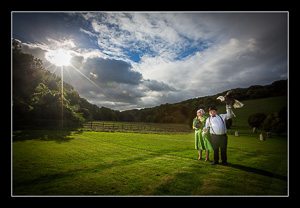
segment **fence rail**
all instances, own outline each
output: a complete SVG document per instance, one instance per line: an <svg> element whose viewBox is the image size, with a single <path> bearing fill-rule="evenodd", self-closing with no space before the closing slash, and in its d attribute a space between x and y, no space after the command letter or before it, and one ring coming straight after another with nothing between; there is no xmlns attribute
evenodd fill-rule
<svg viewBox="0 0 300 208"><path fill-rule="evenodd" d="M131 123L115 123L95 122L86 122L82 127L86 130L97 130L102 131L100 130L120 131L145 131L164 132L187 132L192 131L189 129L184 127L178 128L178 126L170 127L166 127L162 125L157 124L153 125L149 124Z"/></svg>

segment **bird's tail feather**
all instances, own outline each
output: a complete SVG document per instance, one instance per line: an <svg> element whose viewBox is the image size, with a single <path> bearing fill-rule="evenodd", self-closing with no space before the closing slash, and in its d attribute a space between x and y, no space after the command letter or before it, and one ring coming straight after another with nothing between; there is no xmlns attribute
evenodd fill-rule
<svg viewBox="0 0 300 208"><path fill-rule="evenodd" d="M239 108L243 107L244 104L237 100L235 100L235 102L233 106L235 108Z"/></svg>

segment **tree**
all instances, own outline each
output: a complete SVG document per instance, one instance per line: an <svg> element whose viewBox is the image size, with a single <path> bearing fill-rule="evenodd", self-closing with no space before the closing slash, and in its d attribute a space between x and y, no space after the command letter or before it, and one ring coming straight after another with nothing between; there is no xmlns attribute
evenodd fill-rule
<svg viewBox="0 0 300 208"><path fill-rule="evenodd" d="M74 106L80 105L80 101L78 93L74 91L72 86L67 83L63 83L64 91L62 92L60 87L62 80L54 74L43 68L43 62L30 54L26 54L22 52L21 47L18 41L13 40L13 113L14 129L24 126L34 126L42 121L46 121L50 120L59 121L64 120L76 124L80 124L84 122L83 113L79 112L79 108ZM42 123L48 123L47 121Z"/></svg>
<svg viewBox="0 0 300 208"><path fill-rule="evenodd" d="M287 108L286 106L279 111L280 112L275 112L272 114L266 117L266 118L264 121L262 126L265 131L271 132L275 133L279 135L282 133L287 131Z"/></svg>
<svg viewBox="0 0 300 208"><path fill-rule="evenodd" d="M248 119L248 121L249 125L253 128L254 127L261 129L262 127L262 125L266 117L267 116L263 113L256 113L251 115L250 115Z"/></svg>

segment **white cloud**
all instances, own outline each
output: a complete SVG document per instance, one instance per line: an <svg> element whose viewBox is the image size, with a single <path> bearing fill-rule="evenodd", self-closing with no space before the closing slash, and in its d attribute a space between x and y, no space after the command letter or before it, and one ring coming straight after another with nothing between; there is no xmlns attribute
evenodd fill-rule
<svg viewBox="0 0 300 208"><path fill-rule="evenodd" d="M56 40L48 37L46 38L49 43L47 44L48 46L53 47L53 49L63 48L67 49L71 49L76 47L76 46L75 42L71 39L67 39L65 38L61 40Z"/></svg>
<svg viewBox="0 0 300 208"><path fill-rule="evenodd" d="M84 48L80 48L76 50L77 53L76 54L77 56L81 56L85 58L83 59L86 60L89 58L97 58L97 57L106 59L111 57L109 56L98 49Z"/></svg>
<svg viewBox="0 0 300 208"><path fill-rule="evenodd" d="M93 29L93 33L89 32L89 36L98 36L98 46L113 58L118 58L129 59L126 61L133 62L130 59L130 52L135 51L144 54L144 55L159 56L169 60L172 60L178 57L180 53L192 43L196 46L195 41L190 39L184 34L180 34L174 27L174 25L169 23L167 14L128 13L124 14L120 13L110 13L104 14L100 17L99 16L89 15L89 20ZM86 31L82 30L83 32L87 33Z"/></svg>

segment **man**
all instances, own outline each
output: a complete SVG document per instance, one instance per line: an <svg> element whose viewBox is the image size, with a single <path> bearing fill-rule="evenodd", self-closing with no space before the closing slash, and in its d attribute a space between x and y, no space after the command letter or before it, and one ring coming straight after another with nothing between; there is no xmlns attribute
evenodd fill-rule
<svg viewBox="0 0 300 208"><path fill-rule="evenodd" d="M211 143L214 150L214 160L212 164L212 165L219 164L219 148L221 148L221 154L222 164L227 165L228 165L227 160L227 144L228 138L226 134L226 132L227 132L225 119L227 120L231 118L233 114L232 113L231 106L226 105L227 114L222 114L218 115L217 113L217 109L214 107L210 107L209 110L210 118L206 119L206 123L204 128L203 129L203 137L209 128L212 135L211 138Z"/></svg>

